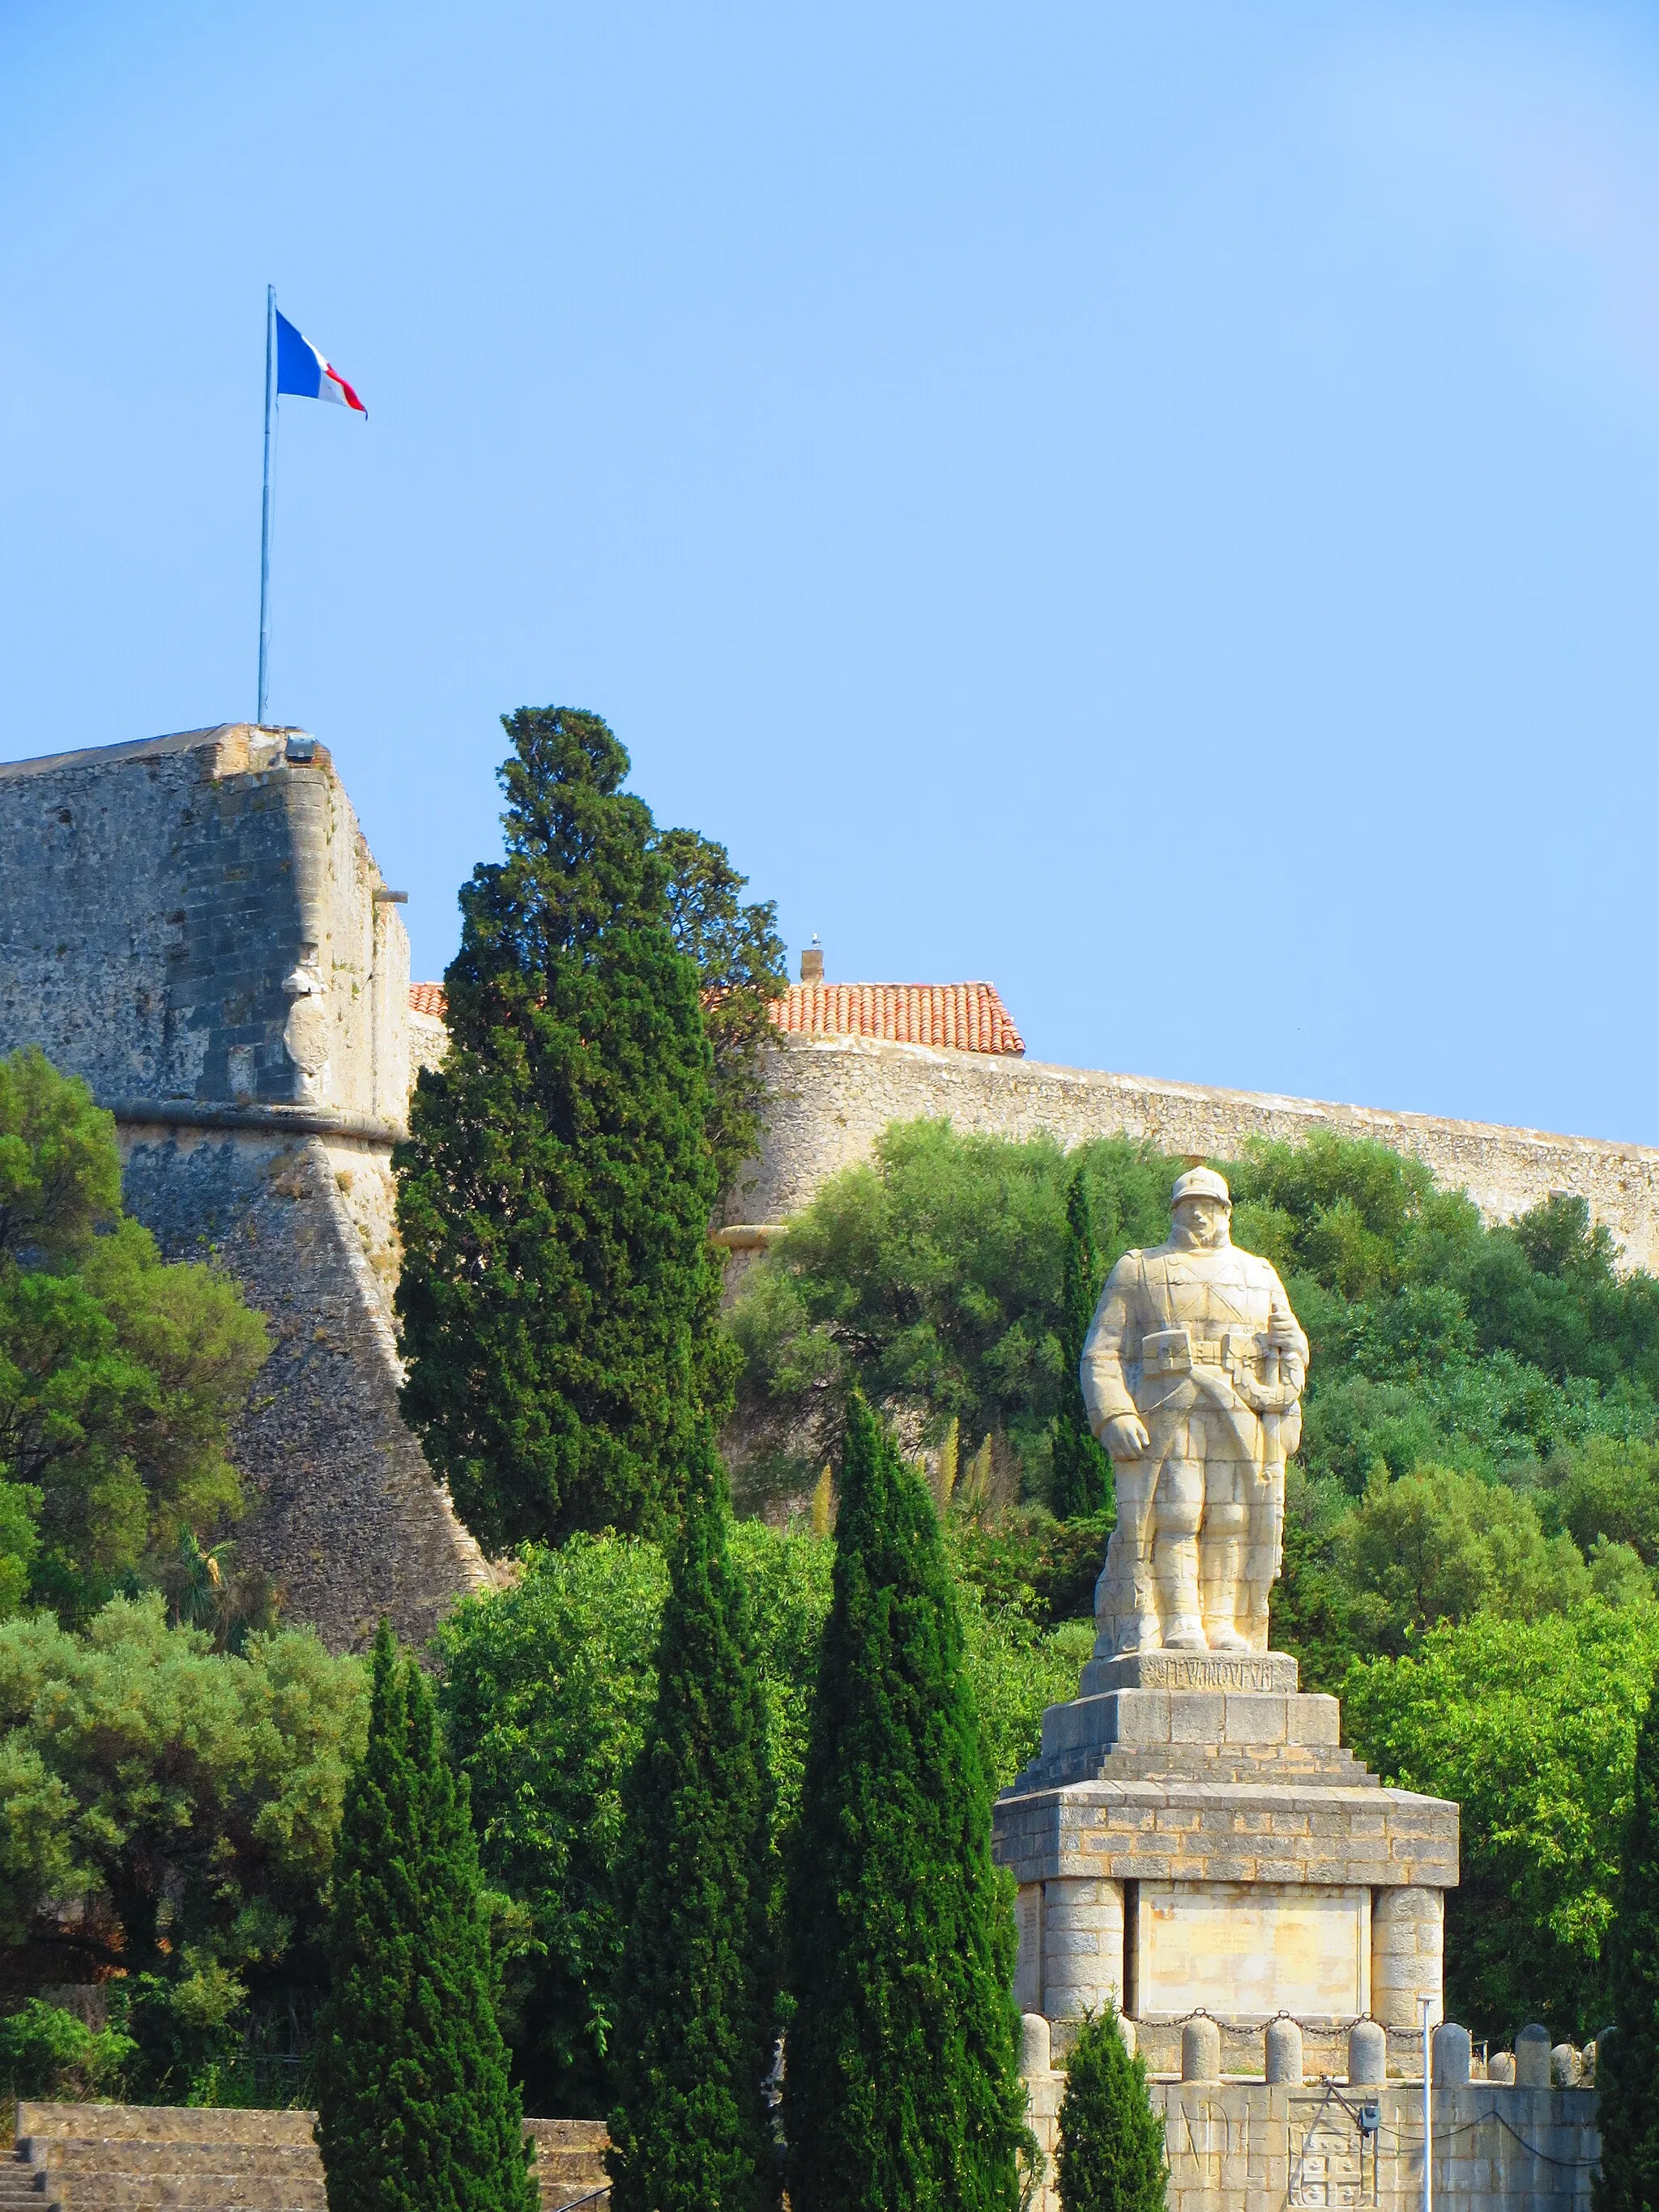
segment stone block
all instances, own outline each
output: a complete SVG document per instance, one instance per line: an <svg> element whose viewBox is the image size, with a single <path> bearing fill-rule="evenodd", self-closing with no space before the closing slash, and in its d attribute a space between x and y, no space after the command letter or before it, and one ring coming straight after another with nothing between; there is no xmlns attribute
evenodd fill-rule
<svg viewBox="0 0 1659 2212"><path fill-rule="evenodd" d="M1528 2023L1515 2039L1516 2086L1522 2090L1546 2090L1549 2089L1552 2043L1548 2028L1538 2023Z"/></svg>
<svg viewBox="0 0 1659 2212"><path fill-rule="evenodd" d="M1201 2017L1188 2021L1182 2029L1182 2078L1184 2082L1219 2082L1220 2074L1220 2040L1218 2027L1212 2018Z"/></svg>
<svg viewBox="0 0 1659 2212"><path fill-rule="evenodd" d="M1264 2077L1267 2085L1300 2085L1303 2080L1304 2058L1302 2030L1294 2019L1276 2019L1268 2024L1264 2036Z"/></svg>
<svg viewBox="0 0 1659 2212"><path fill-rule="evenodd" d="M1434 2030L1431 2040L1431 2063L1434 2085L1443 2087L1464 2087L1469 2086L1471 2069L1471 2037L1465 2027L1444 2021Z"/></svg>
<svg viewBox="0 0 1659 2212"><path fill-rule="evenodd" d="M1387 2041L1385 2031L1372 2019L1360 2019L1349 2032L1347 2045L1347 2075L1351 2086L1382 2086L1387 2080Z"/></svg>

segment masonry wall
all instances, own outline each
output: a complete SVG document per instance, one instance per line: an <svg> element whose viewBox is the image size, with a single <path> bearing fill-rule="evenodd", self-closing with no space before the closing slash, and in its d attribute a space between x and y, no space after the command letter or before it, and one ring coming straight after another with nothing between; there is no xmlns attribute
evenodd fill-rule
<svg viewBox="0 0 1659 2212"><path fill-rule="evenodd" d="M266 1571L283 1589L286 1618L315 1625L333 1649L366 1649L384 1612L406 1642L423 1644L458 1594L489 1586L489 1569L398 1413L399 1372L390 1306L390 1170L384 1150L363 1141L252 1131L217 1131L125 1123L122 1127L125 1203L155 1234L168 1258L216 1258L266 1316L276 1341L230 1440L249 1510L235 1532L240 1560Z"/></svg>
<svg viewBox="0 0 1659 2212"><path fill-rule="evenodd" d="M173 1258L217 1260L268 1317L276 1342L231 1441L250 1510L234 1532L241 1555L283 1586L289 1619L314 1624L334 1648L362 1647L384 1611L405 1640L423 1643L456 1595L486 1585L490 1571L401 1419L391 1294L397 1268L389 1146L404 1122L410 1070L407 938L325 750L294 733L235 726L0 767L0 1054L35 1043L116 1115L126 1205Z"/></svg>
<svg viewBox="0 0 1659 2212"><path fill-rule="evenodd" d="M1421 2080L1358 2090L1334 2080L1291 2087L1240 2079L1212 2083L1164 2080L1150 2084L1152 2104L1164 2119L1170 2170L1169 2212L1276 2212L1284 2206L1376 2205L1383 2212L1416 2212L1423 2199L1423 2111ZM1596 2092L1584 2089L1530 2089L1479 2081L1433 2091L1433 2202L1443 2212L1589 2212L1591 2176L1600 2155ZM1031 2212L1060 2212L1053 2161L1064 2076L1048 2071L1028 2078L1032 2128L1049 2164ZM1366 2141L1358 2123L1361 2103L1374 2099L1378 2106L1379 2132Z"/></svg>
<svg viewBox="0 0 1659 2212"><path fill-rule="evenodd" d="M0 1042L32 1042L86 1079L102 1103L309 1105L356 1118L401 1122L408 1090L408 941L325 750L305 744L290 761L286 733L235 726L0 767Z"/></svg>
<svg viewBox="0 0 1659 2212"><path fill-rule="evenodd" d="M1376 1109L1054 1066L1002 1057L842 1038L780 1043L771 1056L769 1126L762 1155L741 1174L726 1210L728 1222L779 1223L805 1206L829 1176L869 1156L878 1136L892 1120L946 1116L960 1129L1020 1139L1046 1132L1067 1146L1086 1139L1121 1134L1179 1153L1230 1158L1253 1136L1301 1142L1318 1129L1377 1140L1428 1165L1443 1188L1466 1188L1489 1220L1509 1218L1559 1191L1583 1195L1621 1244L1626 1265L1659 1272L1659 1152L1649 1147Z"/></svg>

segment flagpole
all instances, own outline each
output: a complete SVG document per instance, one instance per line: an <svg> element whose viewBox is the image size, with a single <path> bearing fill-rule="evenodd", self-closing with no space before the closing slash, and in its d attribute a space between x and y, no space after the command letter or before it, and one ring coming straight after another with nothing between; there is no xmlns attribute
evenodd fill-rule
<svg viewBox="0 0 1659 2212"><path fill-rule="evenodd" d="M263 726L266 722L269 628L270 558L271 524L271 473L275 391L275 285L268 285L267 311L260 586L260 607L257 725Z"/></svg>

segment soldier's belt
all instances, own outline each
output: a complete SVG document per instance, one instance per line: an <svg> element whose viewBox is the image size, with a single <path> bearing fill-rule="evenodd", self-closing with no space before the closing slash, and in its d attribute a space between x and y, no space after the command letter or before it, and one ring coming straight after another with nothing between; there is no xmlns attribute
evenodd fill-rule
<svg viewBox="0 0 1659 2212"><path fill-rule="evenodd" d="M1218 1340L1196 1339L1188 1328L1177 1328L1147 1333L1142 1341L1142 1367L1144 1376L1157 1376L1189 1372L1194 1364L1219 1367L1232 1374L1256 1374L1260 1362L1260 1349L1254 1334L1230 1331Z"/></svg>

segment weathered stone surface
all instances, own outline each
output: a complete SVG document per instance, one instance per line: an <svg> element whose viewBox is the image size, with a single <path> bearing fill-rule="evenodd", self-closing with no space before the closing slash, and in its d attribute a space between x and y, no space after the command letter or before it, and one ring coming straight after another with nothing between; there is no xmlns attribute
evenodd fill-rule
<svg viewBox="0 0 1659 2212"><path fill-rule="evenodd" d="M1141 1881L1137 1887L1135 2016L1142 2021L1178 2018L1198 2008L1233 2016L1269 2016L1282 2010L1299 2017L1334 2020L1369 2011L1370 1889L1367 1887L1252 1881Z"/></svg>
<svg viewBox="0 0 1659 2212"><path fill-rule="evenodd" d="M1550 2086L1552 2043L1549 2030L1540 2023L1533 2022L1523 2027L1516 2037L1515 2047L1516 2083L1522 2089L1545 2089Z"/></svg>
<svg viewBox="0 0 1659 2212"><path fill-rule="evenodd" d="M1133 1076L1065 1068L989 1054L841 1037L791 1040L776 1047L768 1131L762 1155L738 1176L727 1211L732 1222L781 1222L803 1207L829 1176L868 1158L881 1131L894 1119L948 1118L961 1130L1022 1139L1046 1132L1066 1146L1115 1133L1151 1141L1170 1154L1234 1158L1252 1137L1299 1143L1320 1130L1371 1139L1427 1164L1443 1188L1467 1189L1488 1221L1506 1220L1563 1190L1583 1195L1620 1243L1627 1266L1659 1271L1659 1151L1646 1146Z"/></svg>
<svg viewBox="0 0 1659 2212"><path fill-rule="evenodd" d="M333 1649L364 1649L384 1612L406 1642L423 1644L458 1594L490 1586L489 1566L456 1515L398 1411L399 1373L384 1275L340 1185L346 1176L359 1194L384 1172L384 1156L368 1145L123 1124L125 1200L171 1257L216 1258L268 1317L276 1342L230 1440L249 1511L235 1532L241 1560L268 1571L283 1589L286 1617L315 1625Z"/></svg>
<svg viewBox="0 0 1659 2212"><path fill-rule="evenodd" d="M325 2184L313 2112L25 2102L16 2107L17 2160L30 2184L23 2200L46 2208L73 2206L84 2212L128 2212L133 2207L192 2206L207 2212L230 2206L266 2212L325 2212ZM523 2129L531 2146L542 2212L597 2203L605 2195L608 2135L602 2122L528 2118Z"/></svg>
<svg viewBox="0 0 1659 2212"><path fill-rule="evenodd" d="M172 1105L304 1109L389 1128L404 1121L409 1083L407 939L325 748L290 761L287 732L230 726L0 767L0 1051L36 1042L56 1063L83 1076L100 1102L118 1112L130 1099Z"/></svg>
<svg viewBox="0 0 1659 2212"><path fill-rule="evenodd" d="M1381 2212L1417 2212L1423 2197L1422 2089L1418 2081L1271 2083L1261 2079L1175 2079L1173 2066L1151 2084L1153 2105L1164 2121L1170 2172L1167 2201L1171 2212L1273 2212L1279 2207L1376 2204ZM1583 2089L1523 2090L1474 2082L1433 2091L1432 2197L1446 2212L1589 2212L1590 2178L1600 2158L1596 2094ZM1053 2168L1061 2074L1027 2079L1030 2124L1049 2162L1045 2186L1032 2198L1032 2212L1060 2212ZM1356 2088L1378 2106L1379 2134L1363 2141Z"/></svg>
<svg viewBox="0 0 1659 2212"><path fill-rule="evenodd" d="M1113 1462L1117 1515L1095 1592L1096 1658L1157 1650L1267 1654L1269 1589L1279 1572L1286 1461L1298 1445L1309 1346L1272 1263L1231 1244L1230 1187L1216 1170L1197 1165L1175 1178L1170 1237L1158 1247L1122 1254L1106 1280L1082 1351L1079 1380L1092 1431Z"/></svg>
<svg viewBox="0 0 1659 2212"><path fill-rule="evenodd" d="M1300 2086L1304 2077L1304 2040L1299 2025L1292 2019L1276 2019L1269 2022L1264 2036L1264 2079L1268 2085Z"/></svg>
<svg viewBox="0 0 1659 2212"><path fill-rule="evenodd" d="M994 1809L996 1855L1022 1884L1072 1876L1118 1881L1261 1881L1389 1887L1455 1886L1457 1877L1458 1817L1455 1805L1411 1793L1327 1783L1192 1782L1165 1780L1095 1782L1022 1794L1005 1793Z"/></svg>
<svg viewBox="0 0 1659 2212"><path fill-rule="evenodd" d="M1293 1697L1298 1690L1298 1664L1291 1656L1280 1653L1188 1653L1161 1649L1091 1659L1084 1668L1079 1694L1084 1699L1117 1690L1140 1690L1171 1692L1246 1692Z"/></svg>
<svg viewBox="0 0 1659 2212"><path fill-rule="evenodd" d="M236 1533L244 1562L265 1568L283 1589L289 1618L313 1623L337 1649L362 1644L383 1611L406 1640L423 1644L456 1595L487 1585L490 1572L401 1420L390 1296L397 1267L389 1146L404 1120L409 1078L407 938L325 750L285 732L228 726L0 768L0 1054L35 1043L115 1113L123 1151L125 1203L173 1258L217 1258L270 1320L277 1341L232 1439L251 1511Z"/></svg>

